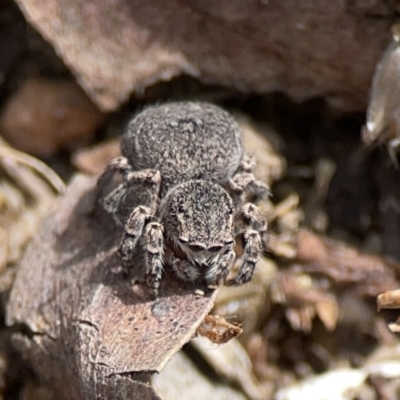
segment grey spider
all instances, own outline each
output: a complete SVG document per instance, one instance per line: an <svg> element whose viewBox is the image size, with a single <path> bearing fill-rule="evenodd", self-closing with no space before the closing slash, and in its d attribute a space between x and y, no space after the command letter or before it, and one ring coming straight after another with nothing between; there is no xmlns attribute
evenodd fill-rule
<svg viewBox="0 0 400 400"><path fill-rule="evenodd" d="M220 284L239 285L250 281L262 248L262 236L267 230L265 218L252 202L244 204L244 199L248 196L258 199L267 194L269 189L265 184L255 179L252 173L254 166L253 160L244 153L239 126L229 113L212 104L191 102L176 102L148 108L132 119L122 137L121 146L123 156L113 160L98 181L98 194L108 184L117 171L122 177L122 182L107 195L98 199L106 211L112 214L116 222L123 225L124 231L119 248L119 253L124 269L128 271L136 265L143 265L142 276L157 296L164 263L171 266L178 278L187 281L196 281L201 278L210 288ZM243 261L237 276L225 283L235 257L234 247L236 238L241 238L244 250ZM122 215L133 192L135 196L136 206L129 206L129 216Z"/></svg>

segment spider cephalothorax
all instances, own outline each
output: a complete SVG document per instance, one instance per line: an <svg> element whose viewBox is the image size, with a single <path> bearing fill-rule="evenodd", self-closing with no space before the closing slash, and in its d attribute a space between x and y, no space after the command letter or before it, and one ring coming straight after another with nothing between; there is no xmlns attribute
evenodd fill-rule
<svg viewBox="0 0 400 400"><path fill-rule="evenodd" d="M119 250L124 267L128 270L138 263L142 266L145 279L157 294L164 262L169 264L180 279L191 281L202 279L211 287L225 282L235 257L234 248L235 237L241 236L244 246L243 263L237 276L227 283L240 284L249 282L261 251L261 236L266 230L266 221L253 203L242 204L244 194L250 192L256 199L269 191L265 184L255 180L251 172L253 165L249 157L244 154L239 128L236 122L229 114L218 107L207 103L183 102L167 104L146 109L130 122L122 138L122 157L113 160L98 182L99 189L104 187L117 170L122 174L123 181L117 188L100 200L106 210L113 214L116 221L124 225L124 233ZM133 206L127 217L122 216L121 206L133 192L139 205Z"/></svg>

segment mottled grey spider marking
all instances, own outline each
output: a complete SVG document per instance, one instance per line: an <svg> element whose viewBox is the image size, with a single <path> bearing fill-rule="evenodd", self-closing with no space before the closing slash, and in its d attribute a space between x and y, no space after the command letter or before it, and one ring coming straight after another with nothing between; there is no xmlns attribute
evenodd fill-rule
<svg viewBox="0 0 400 400"><path fill-rule="evenodd" d="M122 183L99 201L108 212L112 214L116 222L123 225L124 232L119 251L124 268L128 270L142 264L144 279L153 289L156 296L159 288L164 263L169 264L178 278L187 281L203 280L208 286L216 286L225 282L235 258L234 247L236 238L241 238L244 246L243 262L237 276L227 284L239 285L249 281L262 250L261 237L266 231L266 220L253 203L243 204L245 198L259 199L268 194L268 187L253 177L254 160L245 154L241 140L240 130L235 120L225 111L216 106L206 103L184 102L167 104L148 108L131 120L121 140L122 156L113 160L98 181L98 194L108 184L117 171L122 177ZM134 192L137 204L131 208L128 216L124 215L125 201Z"/></svg>

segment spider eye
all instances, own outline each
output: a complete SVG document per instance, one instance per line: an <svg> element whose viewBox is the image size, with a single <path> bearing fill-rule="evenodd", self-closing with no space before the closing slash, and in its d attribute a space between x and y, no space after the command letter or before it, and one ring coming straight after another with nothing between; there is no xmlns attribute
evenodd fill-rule
<svg viewBox="0 0 400 400"><path fill-rule="evenodd" d="M224 246L217 245L216 246L212 246L208 248L208 251L213 252L219 252L222 248Z"/></svg>
<svg viewBox="0 0 400 400"><path fill-rule="evenodd" d="M205 247L203 245L195 244L190 244L189 247L192 251L197 252L199 252L205 250Z"/></svg>
<svg viewBox="0 0 400 400"><path fill-rule="evenodd" d="M232 245L234 242L233 238L232 240L229 240L225 241L225 245L228 246Z"/></svg>

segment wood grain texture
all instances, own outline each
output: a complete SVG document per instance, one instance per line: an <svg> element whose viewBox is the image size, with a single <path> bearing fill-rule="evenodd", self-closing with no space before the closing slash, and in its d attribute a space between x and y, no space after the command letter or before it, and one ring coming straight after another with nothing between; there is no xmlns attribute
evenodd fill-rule
<svg viewBox="0 0 400 400"><path fill-rule="evenodd" d="M396 14L396 6L382 0L364 2L356 1L305 0L301 1L259 0L226 1L192 0L173 0L166 2L162 0L97 0L89 2L82 0L16 0L28 20L52 45L75 74L81 85L102 110L114 110L134 92L140 94L146 88L160 81L165 81L182 74L198 77L202 82L232 88L245 93L265 93L280 90L298 101L320 96L325 98L337 107L348 109L364 109L374 67L390 40L389 28Z"/></svg>

